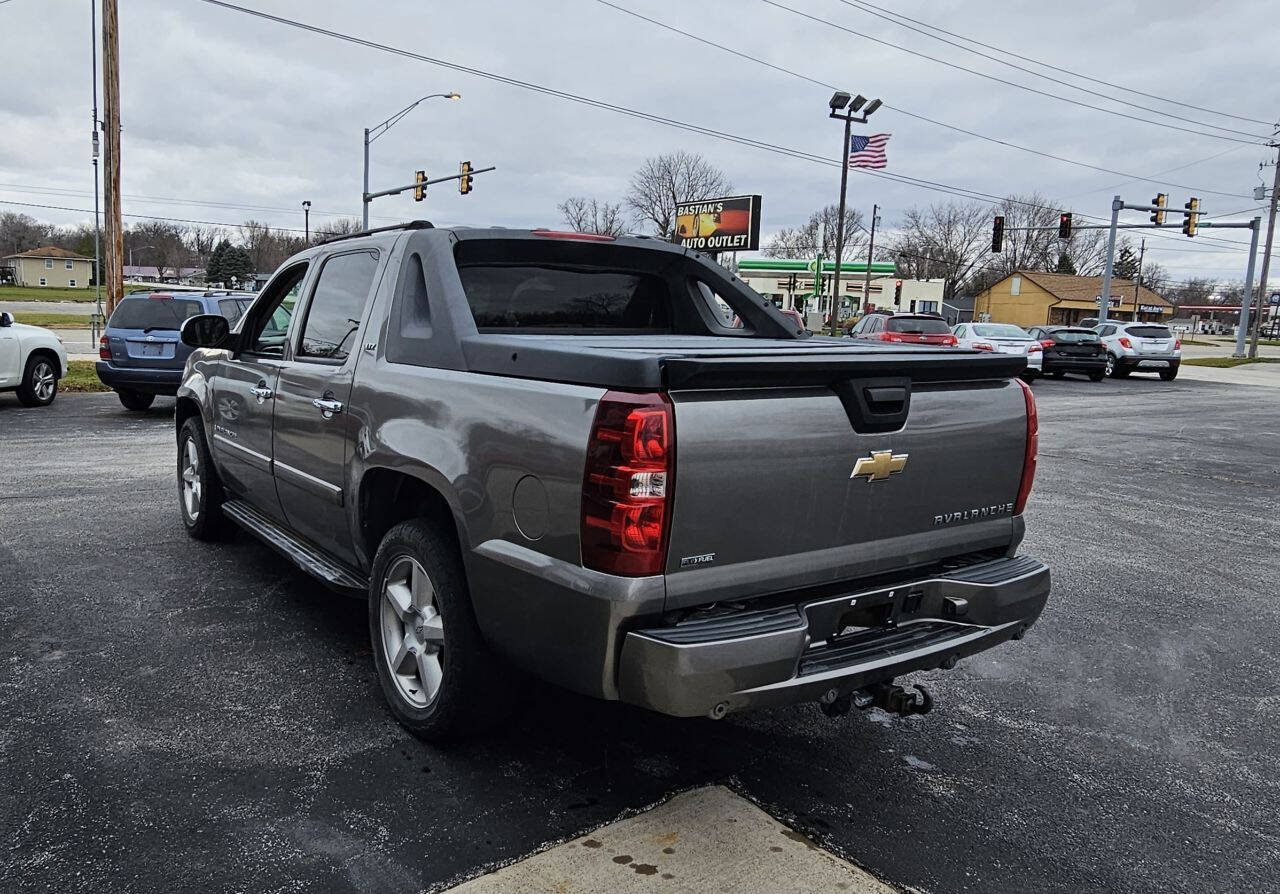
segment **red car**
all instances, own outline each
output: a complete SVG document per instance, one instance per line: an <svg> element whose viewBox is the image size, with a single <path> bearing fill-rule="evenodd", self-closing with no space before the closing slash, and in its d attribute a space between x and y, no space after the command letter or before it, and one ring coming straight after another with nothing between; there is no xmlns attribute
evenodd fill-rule
<svg viewBox="0 0 1280 894"><path fill-rule="evenodd" d="M957 340L944 319L940 315L924 313L902 313L872 312L863 317L851 331L851 337L856 338L898 343L925 344L944 346L957 346Z"/></svg>

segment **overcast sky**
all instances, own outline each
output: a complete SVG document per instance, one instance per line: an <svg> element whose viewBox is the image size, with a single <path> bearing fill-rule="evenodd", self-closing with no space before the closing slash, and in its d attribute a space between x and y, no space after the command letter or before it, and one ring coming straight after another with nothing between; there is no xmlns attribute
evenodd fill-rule
<svg viewBox="0 0 1280 894"><path fill-rule="evenodd" d="M418 167L435 177L456 172L459 159L499 169L476 179L475 191L463 198L450 183L435 188L421 205L402 195L374 203L374 224L424 216L440 223L560 225L556 203L571 194L620 200L632 171L648 156L681 148L701 153L724 170L738 191L763 194L764 233L797 224L838 194L839 170L582 105L190 0L120 0L124 212L236 224L248 217L301 229L301 200L313 201L313 220L360 212L361 132L425 93L458 90L462 101L427 101L372 147L372 188L408 181ZM754 0L610 0L615 4L822 82L885 100L864 132L890 132L889 172L999 195L1037 191L1076 213L1107 216L1111 194L1143 202L1163 188L1173 207L1198 194L1207 213L1253 215L1259 164L1274 151L1105 114L966 73ZM825 116L831 90L704 45L590 0L466 0L240 0L245 6L475 68L810 153L839 157L840 125ZM984 53L1026 66L1004 50L1053 64L1134 89L1264 121L1280 118L1280 85L1273 54L1280 33L1272 2L917 2L892 5L906 16L1002 48ZM90 0L9 0L0 6L0 206L61 224L91 219L91 215L10 204L20 202L92 209ZM839 0L777 0L837 25L1036 89L1198 131L1211 128L1107 101L1006 67L882 20ZM1181 278L1199 275L1243 279L1244 253L1175 231L1148 240L1149 255ZM905 208L950 198L942 193L855 173L850 178L849 202L867 213L876 201L891 229ZM1265 136L1271 128L1079 81L1090 89L1202 122ZM1164 176L1178 185L1158 186L1033 155L908 117L900 109L981 134L1127 174ZM1205 234L1245 242L1244 231Z"/></svg>

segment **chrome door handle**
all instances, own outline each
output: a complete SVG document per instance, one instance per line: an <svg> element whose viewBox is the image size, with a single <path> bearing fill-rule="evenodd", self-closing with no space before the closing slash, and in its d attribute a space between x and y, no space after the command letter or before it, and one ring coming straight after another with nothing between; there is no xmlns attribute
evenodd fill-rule
<svg viewBox="0 0 1280 894"><path fill-rule="evenodd" d="M274 397L274 391L270 388L260 385L250 389L251 394L254 396L259 404L263 403L266 400Z"/></svg>
<svg viewBox="0 0 1280 894"><path fill-rule="evenodd" d="M343 403L339 401L331 399L315 398L312 402L315 407L322 411L322 415L326 418L331 418L334 414L341 413L344 407Z"/></svg>

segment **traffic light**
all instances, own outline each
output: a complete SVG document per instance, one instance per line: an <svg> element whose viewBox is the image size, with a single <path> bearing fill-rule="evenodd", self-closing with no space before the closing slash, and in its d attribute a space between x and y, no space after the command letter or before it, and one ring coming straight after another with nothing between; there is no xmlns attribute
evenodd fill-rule
<svg viewBox="0 0 1280 894"><path fill-rule="evenodd" d="M417 184L414 189L414 200L419 202L424 200L425 196L427 178L424 171L418 170L415 174L415 183Z"/></svg>
<svg viewBox="0 0 1280 894"><path fill-rule="evenodd" d="M903 282L900 280L895 281L895 291L894 300L895 306L900 306L901 302Z"/></svg>
<svg viewBox="0 0 1280 894"><path fill-rule="evenodd" d="M462 161L460 164L459 193L463 195L468 194L472 189L471 179L472 165L470 161Z"/></svg>
<svg viewBox="0 0 1280 894"><path fill-rule="evenodd" d="M995 216L993 224L992 247L991 249L993 253L1000 253L1002 248L1005 218L1002 216Z"/></svg>
<svg viewBox="0 0 1280 894"><path fill-rule="evenodd" d="M1167 194L1160 193L1152 199L1152 204L1160 209L1151 213L1150 219L1152 223L1158 226L1163 225L1165 217L1165 209L1167 202Z"/></svg>
<svg viewBox="0 0 1280 894"><path fill-rule="evenodd" d="M1189 237L1195 236L1197 231L1199 210L1199 198L1192 197L1185 205L1185 216L1182 230L1184 234Z"/></svg>
<svg viewBox="0 0 1280 894"><path fill-rule="evenodd" d="M1072 221L1072 213L1061 213L1058 233L1059 239L1068 240L1071 238Z"/></svg>

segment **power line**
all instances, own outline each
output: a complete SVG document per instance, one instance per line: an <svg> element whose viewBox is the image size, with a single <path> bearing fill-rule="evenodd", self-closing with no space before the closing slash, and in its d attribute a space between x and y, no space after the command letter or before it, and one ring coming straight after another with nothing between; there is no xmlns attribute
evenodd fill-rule
<svg viewBox="0 0 1280 894"><path fill-rule="evenodd" d="M690 132L829 167L840 167L845 161L831 159L821 155L670 118L619 105L429 56L337 31L327 29L220 0L199 0L207 4L390 54L412 59L569 101ZM1061 209L1005 196L998 196L977 190L906 175L858 168L853 170L860 174L994 205L1010 204L1057 212ZM1081 213L1080 217L1101 221L1105 218Z"/></svg>
<svg viewBox="0 0 1280 894"><path fill-rule="evenodd" d="M1156 172L1151 177L1157 177L1161 175L1184 169L1204 162L1213 160L1233 152L1240 151L1244 146L1236 145L1211 155ZM1099 192L1110 191L1127 185L1143 178L1132 178L1118 183L1089 190L1066 197L1068 199ZM1150 180L1148 182L1164 183L1166 181ZM1183 188L1193 188L1191 187L1179 187Z"/></svg>
<svg viewBox="0 0 1280 894"><path fill-rule="evenodd" d="M1110 101L1152 113L1227 132L1252 137L1257 135L1251 133L1203 121L1178 116L1160 109L1146 106L1073 84L1069 82L1013 63L999 57L987 54L899 21L890 14L883 14L852 0L838 0L845 5L961 50L1056 84Z"/></svg>
<svg viewBox="0 0 1280 894"><path fill-rule="evenodd" d="M147 215L122 213L121 217L177 223L200 224L233 228L239 228L242 224L215 221L191 219L185 219ZM0 199L0 204L25 207L76 212L88 214L93 214L92 209L77 208L57 205L21 202ZM296 233L304 233L302 229L274 226L272 230Z"/></svg>
<svg viewBox="0 0 1280 894"><path fill-rule="evenodd" d="M1244 198L1239 194L1197 187L1121 172L1014 143L931 118L905 109L895 104L884 103L886 108L890 108L903 115L980 139L1054 160L1113 175L1211 194ZM607 0L595 0L600 4L698 42L826 89L837 90L839 87L753 55L713 41L650 17ZM1234 151L1238 146L1225 151Z"/></svg>
<svg viewBox="0 0 1280 894"><path fill-rule="evenodd" d="M973 69L893 43L785 5L774 0L760 0L766 4L826 26L933 62L989 80L1045 97L1129 120L1138 121L1169 129L1226 141L1262 145L1267 137L1248 134L1253 139L1247 139L1202 131L1150 119L1088 103L1045 91Z"/></svg>
<svg viewBox="0 0 1280 894"><path fill-rule="evenodd" d="M884 8L863 0L853 3L841 0L850 6L867 7L895 17L985 48L1036 65L1061 71L1064 67L1022 55L1010 50L985 43L974 38L959 34ZM1272 122L1196 105L1123 86L1087 75L1073 70L1070 74L1076 78L1171 104L1238 120L1261 124L1265 126L1274 126Z"/></svg>

